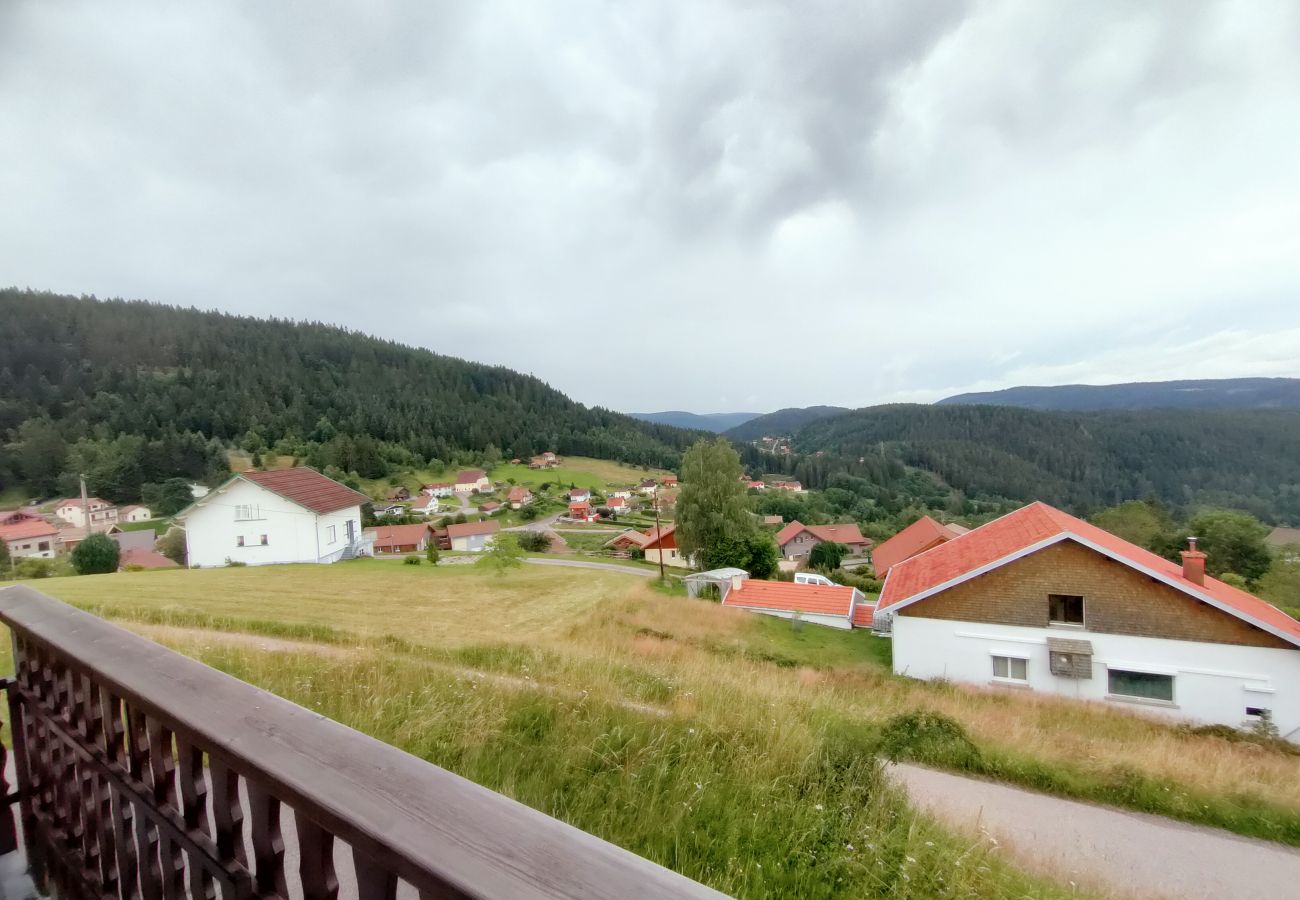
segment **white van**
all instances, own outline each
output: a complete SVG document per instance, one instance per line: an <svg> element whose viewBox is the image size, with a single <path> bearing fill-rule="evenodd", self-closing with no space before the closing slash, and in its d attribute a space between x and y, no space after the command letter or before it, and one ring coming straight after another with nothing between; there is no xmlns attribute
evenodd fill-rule
<svg viewBox="0 0 1300 900"><path fill-rule="evenodd" d="M830 586L835 586L835 582L820 574L804 572L795 573L794 580L796 584L810 584Z"/></svg>

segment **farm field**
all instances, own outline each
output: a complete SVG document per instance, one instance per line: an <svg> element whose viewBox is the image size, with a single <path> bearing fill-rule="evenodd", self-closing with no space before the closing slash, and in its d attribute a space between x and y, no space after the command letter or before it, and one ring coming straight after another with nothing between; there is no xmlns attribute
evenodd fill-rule
<svg viewBox="0 0 1300 900"><path fill-rule="evenodd" d="M387 560L335 565L137 573L44 580L32 586L74 603L728 892L743 896L1067 896L1071 892L1012 868L976 836L955 836L910 811L875 759L882 747L896 755L1068 795L1167 814L1297 844L1300 838L1300 758L1277 750L1195 733L1100 705L910 681L890 674L888 640L755 616L678 596L650 581L617 573L527 566L500 576L472 566L405 566ZM959 724L956 734L929 726L937 713Z"/></svg>
<svg viewBox="0 0 1300 900"><path fill-rule="evenodd" d="M562 466L553 469L533 470L525 464L513 465L505 462L487 471L491 480L504 482L514 478L514 483L534 488L546 483L566 486L570 484L604 492L609 485L632 485L647 477L660 477L668 472L658 469L644 469L607 460L583 457L566 457ZM363 490L373 496L382 496L399 485L414 491L427 482L454 481L459 468L450 468L442 471L422 470L405 475L373 480L363 480Z"/></svg>

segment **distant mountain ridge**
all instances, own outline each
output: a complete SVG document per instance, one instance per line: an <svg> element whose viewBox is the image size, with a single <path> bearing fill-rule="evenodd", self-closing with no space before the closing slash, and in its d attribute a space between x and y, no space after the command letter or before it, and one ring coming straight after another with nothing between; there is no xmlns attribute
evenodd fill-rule
<svg viewBox="0 0 1300 900"><path fill-rule="evenodd" d="M751 419L728 430L725 434L736 441L754 441L766 436L787 436L816 421L849 412L848 408L833 406L812 406L801 408L787 408Z"/></svg>
<svg viewBox="0 0 1300 900"><path fill-rule="evenodd" d="M1104 385L1019 386L997 391L958 394L938 401L936 405L1000 405L1043 410L1084 411L1159 409L1300 409L1300 379L1280 377L1188 380L1127 383Z"/></svg>
<svg viewBox="0 0 1300 900"><path fill-rule="evenodd" d="M682 428L722 433L763 415L755 412L740 412L700 414L677 410L646 413L628 413L633 418L648 422Z"/></svg>

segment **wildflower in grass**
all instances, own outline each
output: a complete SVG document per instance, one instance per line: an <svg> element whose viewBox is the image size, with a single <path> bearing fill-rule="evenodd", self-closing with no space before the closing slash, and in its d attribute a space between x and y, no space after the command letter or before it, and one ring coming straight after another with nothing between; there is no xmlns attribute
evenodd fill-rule
<svg viewBox="0 0 1300 900"><path fill-rule="evenodd" d="M824 807L821 803L815 805L815 807L814 807L816 811L821 811L825 808Z"/></svg>

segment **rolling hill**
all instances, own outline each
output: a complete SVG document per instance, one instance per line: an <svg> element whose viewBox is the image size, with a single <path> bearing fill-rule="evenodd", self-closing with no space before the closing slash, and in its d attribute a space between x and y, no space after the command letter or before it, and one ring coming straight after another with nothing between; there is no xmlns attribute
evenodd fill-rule
<svg viewBox="0 0 1300 900"><path fill-rule="evenodd" d="M91 491L113 500L138 499L140 484L175 475L201 479L224 465L223 447L296 456L318 466L375 479L395 467L441 462L476 463L475 454L526 457L544 450L671 468L698 434L579 404L539 380L501 367L480 365L321 324L249 318L135 301L105 300L8 289L0 291L0 487L43 494L71 489L78 471L88 472Z"/></svg>
<svg viewBox="0 0 1300 900"><path fill-rule="evenodd" d="M883 456L929 472L968 496L995 496L1021 501L1039 499L1083 513L1128 499L1153 496L1174 507L1218 505L1245 509L1270 522L1300 522L1300 410L1168 410L1061 412L978 405L889 405L862 409L813 422L796 433L792 447L806 458L809 482L815 484L831 458L851 472L858 460Z"/></svg>
<svg viewBox="0 0 1300 900"><path fill-rule="evenodd" d="M1212 380L1188 380L1097 385L1022 386L991 392L960 394L938 401L938 405L998 405L1047 410L1076 411L1156 409L1300 409L1300 378L1236 378Z"/></svg>
<svg viewBox="0 0 1300 900"><path fill-rule="evenodd" d="M803 408L788 408L753 418L726 431L726 436L739 441L753 441L765 436L781 436L793 434L803 427L818 420L848 412L847 408L832 406L812 406Z"/></svg>
<svg viewBox="0 0 1300 900"><path fill-rule="evenodd" d="M719 433L725 432L762 415L758 413L746 412L701 414L674 410L649 413L628 413L632 417L639 420L682 428Z"/></svg>

